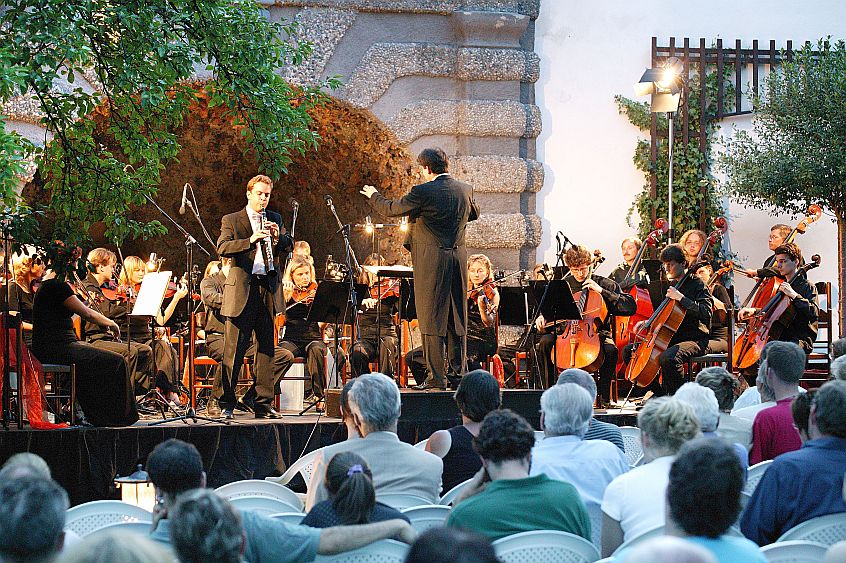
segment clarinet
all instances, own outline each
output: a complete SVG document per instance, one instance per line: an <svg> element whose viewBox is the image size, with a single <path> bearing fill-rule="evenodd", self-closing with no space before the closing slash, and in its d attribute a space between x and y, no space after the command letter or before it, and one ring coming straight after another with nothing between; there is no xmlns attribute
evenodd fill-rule
<svg viewBox="0 0 846 563"><path fill-rule="evenodd" d="M260 241L265 267L265 272L268 273L274 269L273 264L273 257L272 242L270 238L265 238ZM262 208L261 215L261 226L262 230L267 230L267 218L266 211Z"/></svg>

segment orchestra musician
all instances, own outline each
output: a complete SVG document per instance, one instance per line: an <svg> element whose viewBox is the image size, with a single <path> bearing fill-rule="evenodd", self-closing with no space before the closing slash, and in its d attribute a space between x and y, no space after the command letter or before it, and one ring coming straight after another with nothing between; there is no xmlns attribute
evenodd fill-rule
<svg viewBox="0 0 846 563"><path fill-rule="evenodd" d="M479 218L479 210L473 199L472 186L454 179L449 173L449 162L445 152L437 147L422 150L417 159L426 183L414 186L408 194L398 200L388 200L372 186L365 184L360 193L370 199L371 205L379 212L388 217L409 216L412 224L410 234L412 262L414 266L415 301L428 375L425 381L416 387L421 390L446 388L448 371L457 377L463 372L465 361L464 341L466 322L466 291L467 287L465 233L466 222Z"/></svg>
<svg viewBox="0 0 846 563"><path fill-rule="evenodd" d="M233 262L232 258L223 256L219 261L210 262L206 269L204 278L200 283L201 297L206 314L204 327L206 350L207 355L219 363L223 362L225 347L224 339L225 329L225 318L219 313L223 303L224 287ZM253 372L253 383L242 398L242 404L236 407L254 410L258 387L275 389L277 385L293 362L295 356L288 350L278 345L274 347L272 381L258 382L259 374ZM222 377L222 370L216 369L213 381L212 396L207 405L207 414L217 416L221 412L219 401L223 394ZM253 340L245 353L245 357L254 357L257 343Z"/></svg>
<svg viewBox="0 0 846 563"><path fill-rule="evenodd" d="M699 252L705 244L708 237L706 233L700 230L695 229L691 229L682 234L679 240L679 244L683 251L688 267L692 266L697 257Z"/></svg>
<svg viewBox="0 0 846 563"><path fill-rule="evenodd" d="M717 279L709 286L714 273L713 266L707 262L701 262L695 274L707 287L711 294L713 304L711 324L708 343L706 350L706 354L728 353L728 332L730 325L728 321L728 312L731 308L731 298L725 286Z"/></svg>
<svg viewBox="0 0 846 563"><path fill-rule="evenodd" d="M777 248L783 244L793 229L788 225L779 223L772 226L770 230L768 241L768 248L773 253ZM761 269L757 270L753 269L747 269L745 270L748 275L760 278L767 274L761 270L767 270L772 269L775 259L775 255L771 254L765 261Z"/></svg>
<svg viewBox="0 0 846 563"><path fill-rule="evenodd" d="M627 275L643 243L638 237L626 237L621 243L621 250L624 261L617 266L609 275L608 277L619 285L623 291L627 291L636 285L639 287L647 288L649 284L649 279L645 268L642 262L639 268L630 279L626 280Z"/></svg>
<svg viewBox="0 0 846 563"><path fill-rule="evenodd" d="M493 282L493 267L489 258L483 254L473 254L468 259L468 288L467 351L468 371L481 369L483 363L491 356L497 353L498 344L497 339L497 312L500 302L500 292Z"/></svg>
<svg viewBox="0 0 846 563"><path fill-rule="evenodd" d="M360 333L350 352L350 361L353 377L371 372L369 363L379 356L379 371L392 378L396 372L396 366L398 347L398 338L393 316L398 312L400 280L395 278L383 278L379 284L376 275L363 268L359 280L370 288L370 295L362 300L358 320ZM364 261L365 266L384 266L385 260L380 254L370 254ZM378 341L377 338L377 316L378 318Z"/></svg>
<svg viewBox="0 0 846 563"><path fill-rule="evenodd" d="M314 260L311 254L311 250L310 245L307 241L302 240L298 240L294 242L292 254L295 256L302 256L308 258L309 261L313 263Z"/></svg>
<svg viewBox="0 0 846 563"><path fill-rule="evenodd" d="M565 251L564 260L569 270L564 279L573 293L589 290L600 294L610 314L596 327L600 338L604 360L598 370L599 375L598 394L601 406L609 404L611 397L611 383L615 373L618 352L613 340L612 329L612 315L631 316L636 310L636 304L632 296L623 292L618 284L612 280L595 274L588 278L594 256L584 245L572 245ZM558 336L553 332L542 335L537 345L539 358L545 380L549 386L554 385L558 377L557 367L553 363L553 350ZM544 330L545 320L541 314L536 322L539 330Z"/></svg>
<svg viewBox="0 0 846 563"><path fill-rule="evenodd" d="M32 344L32 306L37 286L44 274L45 270L42 259L34 254L34 249L28 254L21 253L13 255L11 264L13 277L5 287L8 294L9 312L16 312L19 316L21 321L22 337L26 345L31 348Z"/></svg>
<svg viewBox="0 0 846 563"><path fill-rule="evenodd" d="M273 380L274 329L274 314L283 311L280 257L287 256L294 243L282 228L280 214L266 210L273 188L273 181L265 175L256 175L248 181L246 191L247 204L245 208L224 216L221 221L221 233L217 243L218 255L234 258L224 288L220 314L226 318L224 360L222 364L222 394L219 401L225 417L233 419L236 402L235 387L244 357L255 335L257 346L254 367L257 379L255 417L278 418L282 416L272 408L274 389L263 384Z"/></svg>
<svg viewBox="0 0 846 563"><path fill-rule="evenodd" d="M809 282L805 274L800 274L791 284L783 280L777 289L790 299L790 308L794 313L784 315L774 322L782 325L780 333L775 339L795 343L802 347L806 354L811 353L817 332L817 323L819 312L817 301L818 296L815 286ZM792 277L802 262L802 256L801 249L794 243L786 243L777 247L774 251L774 260L773 265L778 272L779 278L786 280ZM746 321L759 310L750 307L744 307L738 313L738 321Z"/></svg>

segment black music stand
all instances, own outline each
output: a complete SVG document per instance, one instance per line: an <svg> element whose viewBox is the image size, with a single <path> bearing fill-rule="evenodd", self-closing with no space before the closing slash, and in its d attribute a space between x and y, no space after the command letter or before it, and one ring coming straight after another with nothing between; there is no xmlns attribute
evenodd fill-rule
<svg viewBox="0 0 846 563"><path fill-rule="evenodd" d="M500 302L498 310L499 318L500 325L508 325L527 326L531 318L529 301L525 287L502 286L498 288L500 295Z"/></svg>

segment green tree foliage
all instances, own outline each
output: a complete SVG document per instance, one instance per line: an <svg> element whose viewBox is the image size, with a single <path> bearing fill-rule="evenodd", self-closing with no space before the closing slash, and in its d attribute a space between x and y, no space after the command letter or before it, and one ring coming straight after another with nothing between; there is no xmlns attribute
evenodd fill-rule
<svg viewBox="0 0 846 563"><path fill-rule="evenodd" d="M198 94L190 82L198 70L211 76L204 87L212 106L223 106L247 141L246 146L257 155L259 170L275 178L284 173L292 155L315 147L319 137L312 131L308 110L325 100L320 88L337 86L336 80L307 87L290 86L279 74L280 70L299 64L311 54L311 45L297 40L295 23L269 21L253 0L10 0L0 12L0 102L5 103L18 96L32 96L43 115L42 122L54 140L42 147L0 126L0 197L10 213L27 214L26 204L20 200L19 189L27 161L36 161L40 183L48 196L47 213L56 218L54 233L42 233L42 240L61 240L74 244L86 241L91 223L105 221L107 238L115 241L164 232L160 223L140 224L128 218L129 207L144 204L146 195L153 196L167 162L177 158L180 150L175 133ZM96 109L108 113L109 134L119 144L119 151L111 152L97 141L92 114ZM83 82L82 77L98 86L94 92Z"/></svg>
<svg viewBox="0 0 846 563"><path fill-rule="evenodd" d="M821 39L817 45L807 45L795 52L792 61L785 61L781 68L767 77L762 95L754 101L754 118L751 133L741 130L727 142L727 149L719 163L727 178L721 189L735 201L761 209L782 212L802 213L814 202L835 215L838 223L840 288L840 327L844 326L844 255L846 236L846 44L842 40L832 44Z"/></svg>

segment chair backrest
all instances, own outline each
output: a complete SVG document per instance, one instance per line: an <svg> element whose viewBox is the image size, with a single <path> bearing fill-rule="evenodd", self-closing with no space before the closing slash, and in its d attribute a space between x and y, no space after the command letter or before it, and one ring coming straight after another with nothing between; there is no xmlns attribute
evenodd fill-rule
<svg viewBox="0 0 846 563"><path fill-rule="evenodd" d="M217 494L230 501L235 498L249 496L264 496L277 499L293 506L301 511L304 508L301 500L295 493L283 485L264 480L241 480L224 485L214 490Z"/></svg>
<svg viewBox="0 0 846 563"><path fill-rule="evenodd" d="M85 536L99 529L112 524L126 522L152 522L152 514L146 510L134 505L115 500L101 500L86 503L69 508L66 513L65 528L69 529L81 536Z"/></svg>
<svg viewBox="0 0 846 563"><path fill-rule="evenodd" d="M784 533L777 541L800 540L815 542L828 546L830 546L840 541L846 541L846 513L837 513L814 518L799 524Z"/></svg>
<svg viewBox="0 0 846 563"><path fill-rule="evenodd" d="M429 504L402 509L402 513L408 517L412 526L418 533L422 533L430 528L443 526L450 512L450 507L443 505L433 505Z"/></svg>
<svg viewBox="0 0 846 563"><path fill-rule="evenodd" d="M499 559L504 563L529 563L542 562L573 563L591 563L599 559L600 555L596 547L590 542L576 535L560 531L540 530L519 533L497 540L492 544Z"/></svg>
<svg viewBox="0 0 846 563"><path fill-rule="evenodd" d="M664 525L658 525L622 543L614 552L615 555L620 553L623 550L631 547L653 537L661 536L664 535Z"/></svg>
<svg viewBox="0 0 846 563"><path fill-rule="evenodd" d="M299 512L301 508L273 497L263 496L239 496L229 500L233 507L239 511L246 511L255 512L267 516L274 514L288 512Z"/></svg>
<svg viewBox="0 0 846 563"><path fill-rule="evenodd" d="M451 489L445 493L443 495L439 500L439 504L449 506L455 499L464 487L468 485L471 479L469 479L456 485Z"/></svg>
<svg viewBox="0 0 846 563"><path fill-rule="evenodd" d="M426 447L428 443L428 438L414 444L414 447L417 448L425 450Z"/></svg>
<svg viewBox="0 0 846 563"><path fill-rule="evenodd" d="M815 340L812 345L812 352L809 356L808 369L819 369L827 372L830 371L831 352L833 336L832 331L832 309L831 282L824 281L814 283L818 294L819 312L817 322L817 335Z"/></svg>
<svg viewBox="0 0 846 563"><path fill-rule="evenodd" d="M392 507L398 510L403 510L407 508L418 506L430 505L432 500L414 495L401 493L380 493L377 491L376 499L377 501Z"/></svg>
<svg viewBox="0 0 846 563"><path fill-rule="evenodd" d="M287 524L294 525L300 525L305 516L305 513L299 512L283 512L279 513L270 515L270 518L277 520L281 520Z"/></svg>
<svg viewBox="0 0 846 563"><path fill-rule="evenodd" d="M828 548L824 545L814 542L806 541L792 540L790 541L779 541L773 544L761 547L760 550L768 562L772 563L817 562L822 562Z"/></svg>
<svg viewBox="0 0 846 563"><path fill-rule="evenodd" d="M640 437L641 433L640 428L629 426L621 426L620 429L622 435L624 446L624 450L628 463L633 467L642 454L642 446Z"/></svg>
<svg viewBox="0 0 846 563"><path fill-rule="evenodd" d="M601 548L601 534L603 518L601 509L599 505L591 503L591 505L586 507L591 526L591 541L596 548Z"/></svg>
<svg viewBox="0 0 846 563"><path fill-rule="evenodd" d="M304 455L289 466L282 476L278 477L268 477L264 480L270 481L277 484L284 485L291 481L296 474L300 473L307 486L311 477L314 460L319 450L318 449Z"/></svg>
<svg viewBox="0 0 846 563"><path fill-rule="evenodd" d="M535 432L534 430L535 443L539 442L543 440L545 436L545 432L541 430L536 430Z"/></svg>
<svg viewBox="0 0 846 563"><path fill-rule="evenodd" d="M318 555L313 562L317 563L403 563L409 550L409 545L393 540L380 540L359 549L328 556Z"/></svg>
<svg viewBox="0 0 846 563"><path fill-rule="evenodd" d="M94 531L89 534L91 536L97 536L98 534L105 533L116 530L119 531L125 531L145 536L148 536L152 528L152 522L148 521L129 521L127 522L119 522L105 526Z"/></svg>
<svg viewBox="0 0 846 563"><path fill-rule="evenodd" d="M774 460L766 460L750 466L747 471L747 478L743 488L743 492L751 496L753 494L764 474L772 463Z"/></svg>

